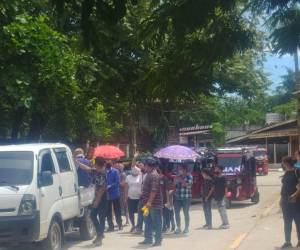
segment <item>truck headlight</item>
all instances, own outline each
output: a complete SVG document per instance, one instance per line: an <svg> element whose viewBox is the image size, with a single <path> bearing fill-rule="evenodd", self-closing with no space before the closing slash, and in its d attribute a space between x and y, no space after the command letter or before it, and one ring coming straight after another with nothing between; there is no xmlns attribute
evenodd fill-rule
<svg viewBox="0 0 300 250"><path fill-rule="evenodd" d="M25 194L22 199L19 209L19 211L18 215L21 216L28 216L33 215L36 209L36 203L35 196L27 194Z"/></svg>

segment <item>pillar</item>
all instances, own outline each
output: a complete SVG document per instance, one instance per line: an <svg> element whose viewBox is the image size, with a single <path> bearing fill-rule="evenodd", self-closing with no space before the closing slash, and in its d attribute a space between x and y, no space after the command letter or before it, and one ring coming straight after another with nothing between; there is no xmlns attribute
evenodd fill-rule
<svg viewBox="0 0 300 250"><path fill-rule="evenodd" d="M293 137L289 136L288 149L288 156L292 156L292 138Z"/></svg>
<svg viewBox="0 0 300 250"><path fill-rule="evenodd" d="M274 148L274 164L278 163L277 162L277 156L276 147L276 143L273 144Z"/></svg>

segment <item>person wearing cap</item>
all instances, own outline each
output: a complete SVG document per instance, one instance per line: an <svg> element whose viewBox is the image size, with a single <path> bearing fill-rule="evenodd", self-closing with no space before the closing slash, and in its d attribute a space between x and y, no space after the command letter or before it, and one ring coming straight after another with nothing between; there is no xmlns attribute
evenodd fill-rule
<svg viewBox="0 0 300 250"><path fill-rule="evenodd" d="M90 173L90 169L92 166L90 161L86 158L84 154L84 150L82 148L78 148L74 150L75 164L77 168L78 180L78 182L79 186L88 187L91 185L92 181L91 175Z"/></svg>
<svg viewBox="0 0 300 250"><path fill-rule="evenodd" d="M107 191L106 193L107 187L107 182L105 166L105 160L99 157L95 159L95 171L92 171L92 174L95 186L95 197L92 205L91 214L91 219L95 227L96 231L96 238L93 242L94 246L98 247L102 245L102 241L104 237L105 223L106 213L108 208Z"/></svg>
<svg viewBox="0 0 300 250"><path fill-rule="evenodd" d="M229 229L229 222L226 207L226 202L225 202L227 191L227 186L226 179L223 174L223 167L217 165L214 170L215 174L214 179L214 197L217 203L218 210L222 221L222 225L218 228L223 229Z"/></svg>
<svg viewBox="0 0 300 250"><path fill-rule="evenodd" d="M211 230L212 228L212 198L214 190L213 187L213 177L209 168L204 168L200 170L203 178L202 190L203 204L203 208L205 219L206 224L202 227L205 229Z"/></svg>
<svg viewBox="0 0 300 250"><path fill-rule="evenodd" d="M158 164L155 158L150 157L145 160L144 167L147 173L146 177L143 183L142 192L142 200L144 208L143 210L147 211L144 215L145 222L144 241L139 244L141 245L151 245L155 247L157 246L161 246L162 242L162 218L163 202L160 183L160 177L157 171ZM153 242L153 231L155 232L154 243Z"/></svg>
<svg viewBox="0 0 300 250"><path fill-rule="evenodd" d="M106 159L106 166L107 188L108 207L107 214L107 219L109 227L107 231L110 232L114 231L114 227L112 211L114 208L114 211L119 230L123 230L122 218L121 209L121 203L120 182L120 176L119 171L115 168L113 167L113 163L111 159Z"/></svg>

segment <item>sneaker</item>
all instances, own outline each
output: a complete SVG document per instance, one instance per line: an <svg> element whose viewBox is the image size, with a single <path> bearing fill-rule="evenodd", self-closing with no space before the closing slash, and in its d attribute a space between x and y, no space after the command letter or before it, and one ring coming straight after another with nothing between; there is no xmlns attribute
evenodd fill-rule
<svg viewBox="0 0 300 250"><path fill-rule="evenodd" d="M93 242L94 246L97 247L102 246L102 237L98 236L97 236L95 240Z"/></svg>
<svg viewBox="0 0 300 250"><path fill-rule="evenodd" d="M177 234L181 234L181 232L182 232L180 228L177 228L174 233Z"/></svg>
<svg viewBox="0 0 300 250"><path fill-rule="evenodd" d="M114 232L114 228L109 228L108 227L107 232Z"/></svg>
<svg viewBox="0 0 300 250"><path fill-rule="evenodd" d="M142 235L143 234L143 230L139 229L136 229L135 234L138 235Z"/></svg>
<svg viewBox="0 0 300 250"><path fill-rule="evenodd" d="M158 247L162 245L162 242L154 242L156 243L152 244L152 247Z"/></svg>
<svg viewBox="0 0 300 250"><path fill-rule="evenodd" d="M208 229L209 226L207 224L203 225L202 229L203 228L204 229Z"/></svg>
<svg viewBox="0 0 300 250"><path fill-rule="evenodd" d="M136 230L135 227L131 227L131 230L129 232L131 233L135 233Z"/></svg>
<svg viewBox="0 0 300 250"><path fill-rule="evenodd" d="M141 245L152 245L152 242L150 242L146 240L143 241L138 244Z"/></svg>
<svg viewBox="0 0 300 250"><path fill-rule="evenodd" d="M184 229L183 234L185 235L189 235L189 229L185 228L187 229Z"/></svg>
<svg viewBox="0 0 300 250"><path fill-rule="evenodd" d="M229 224L225 225L222 225L218 228L221 229L229 229L230 228Z"/></svg>
<svg viewBox="0 0 300 250"><path fill-rule="evenodd" d="M281 249L285 249L292 248L292 244L287 242L283 244L281 248Z"/></svg>

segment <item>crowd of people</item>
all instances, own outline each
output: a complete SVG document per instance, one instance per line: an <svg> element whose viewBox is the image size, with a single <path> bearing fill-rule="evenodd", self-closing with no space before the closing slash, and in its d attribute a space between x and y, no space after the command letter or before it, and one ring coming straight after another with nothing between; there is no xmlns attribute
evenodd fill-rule
<svg viewBox="0 0 300 250"><path fill-rule="evenodd" d="M107 232L115 231L114 217L119 231L123 229L123 225L131 224L130 233L139 234L144 234L144 240L138 244L145 245L159 246L162 244L163 234L167 232L177 234L183 234L188 235L190 231L190 208L192 200L192 193L193 177L187 164L179 164L176 171L166 165L162 165L155 157L146 157L143 161L138 161L138 154L135 153L131 166L125 170L122 162L97 157L92 162L85 157L83 149L78 148L74 152L74 156L78 171L79 185L86 187L94 184L95 190L95 198L92 205L91 218L94 224L97 234L97 236L93 243L96 246L101 246L104 237L105 227ZM203 207L205 218L205 223L202 228L208 230L212 229L212 200L215 198L222 221L221 229L229 229L229 223L225 204L226 194L226 180L222 173L222 168L217 166L213 170L204 167L201 171L203 178ZM181 219L181 211L183 212L184 224ZM121 221L123 216L126 218L126 222Z"/></svg>

